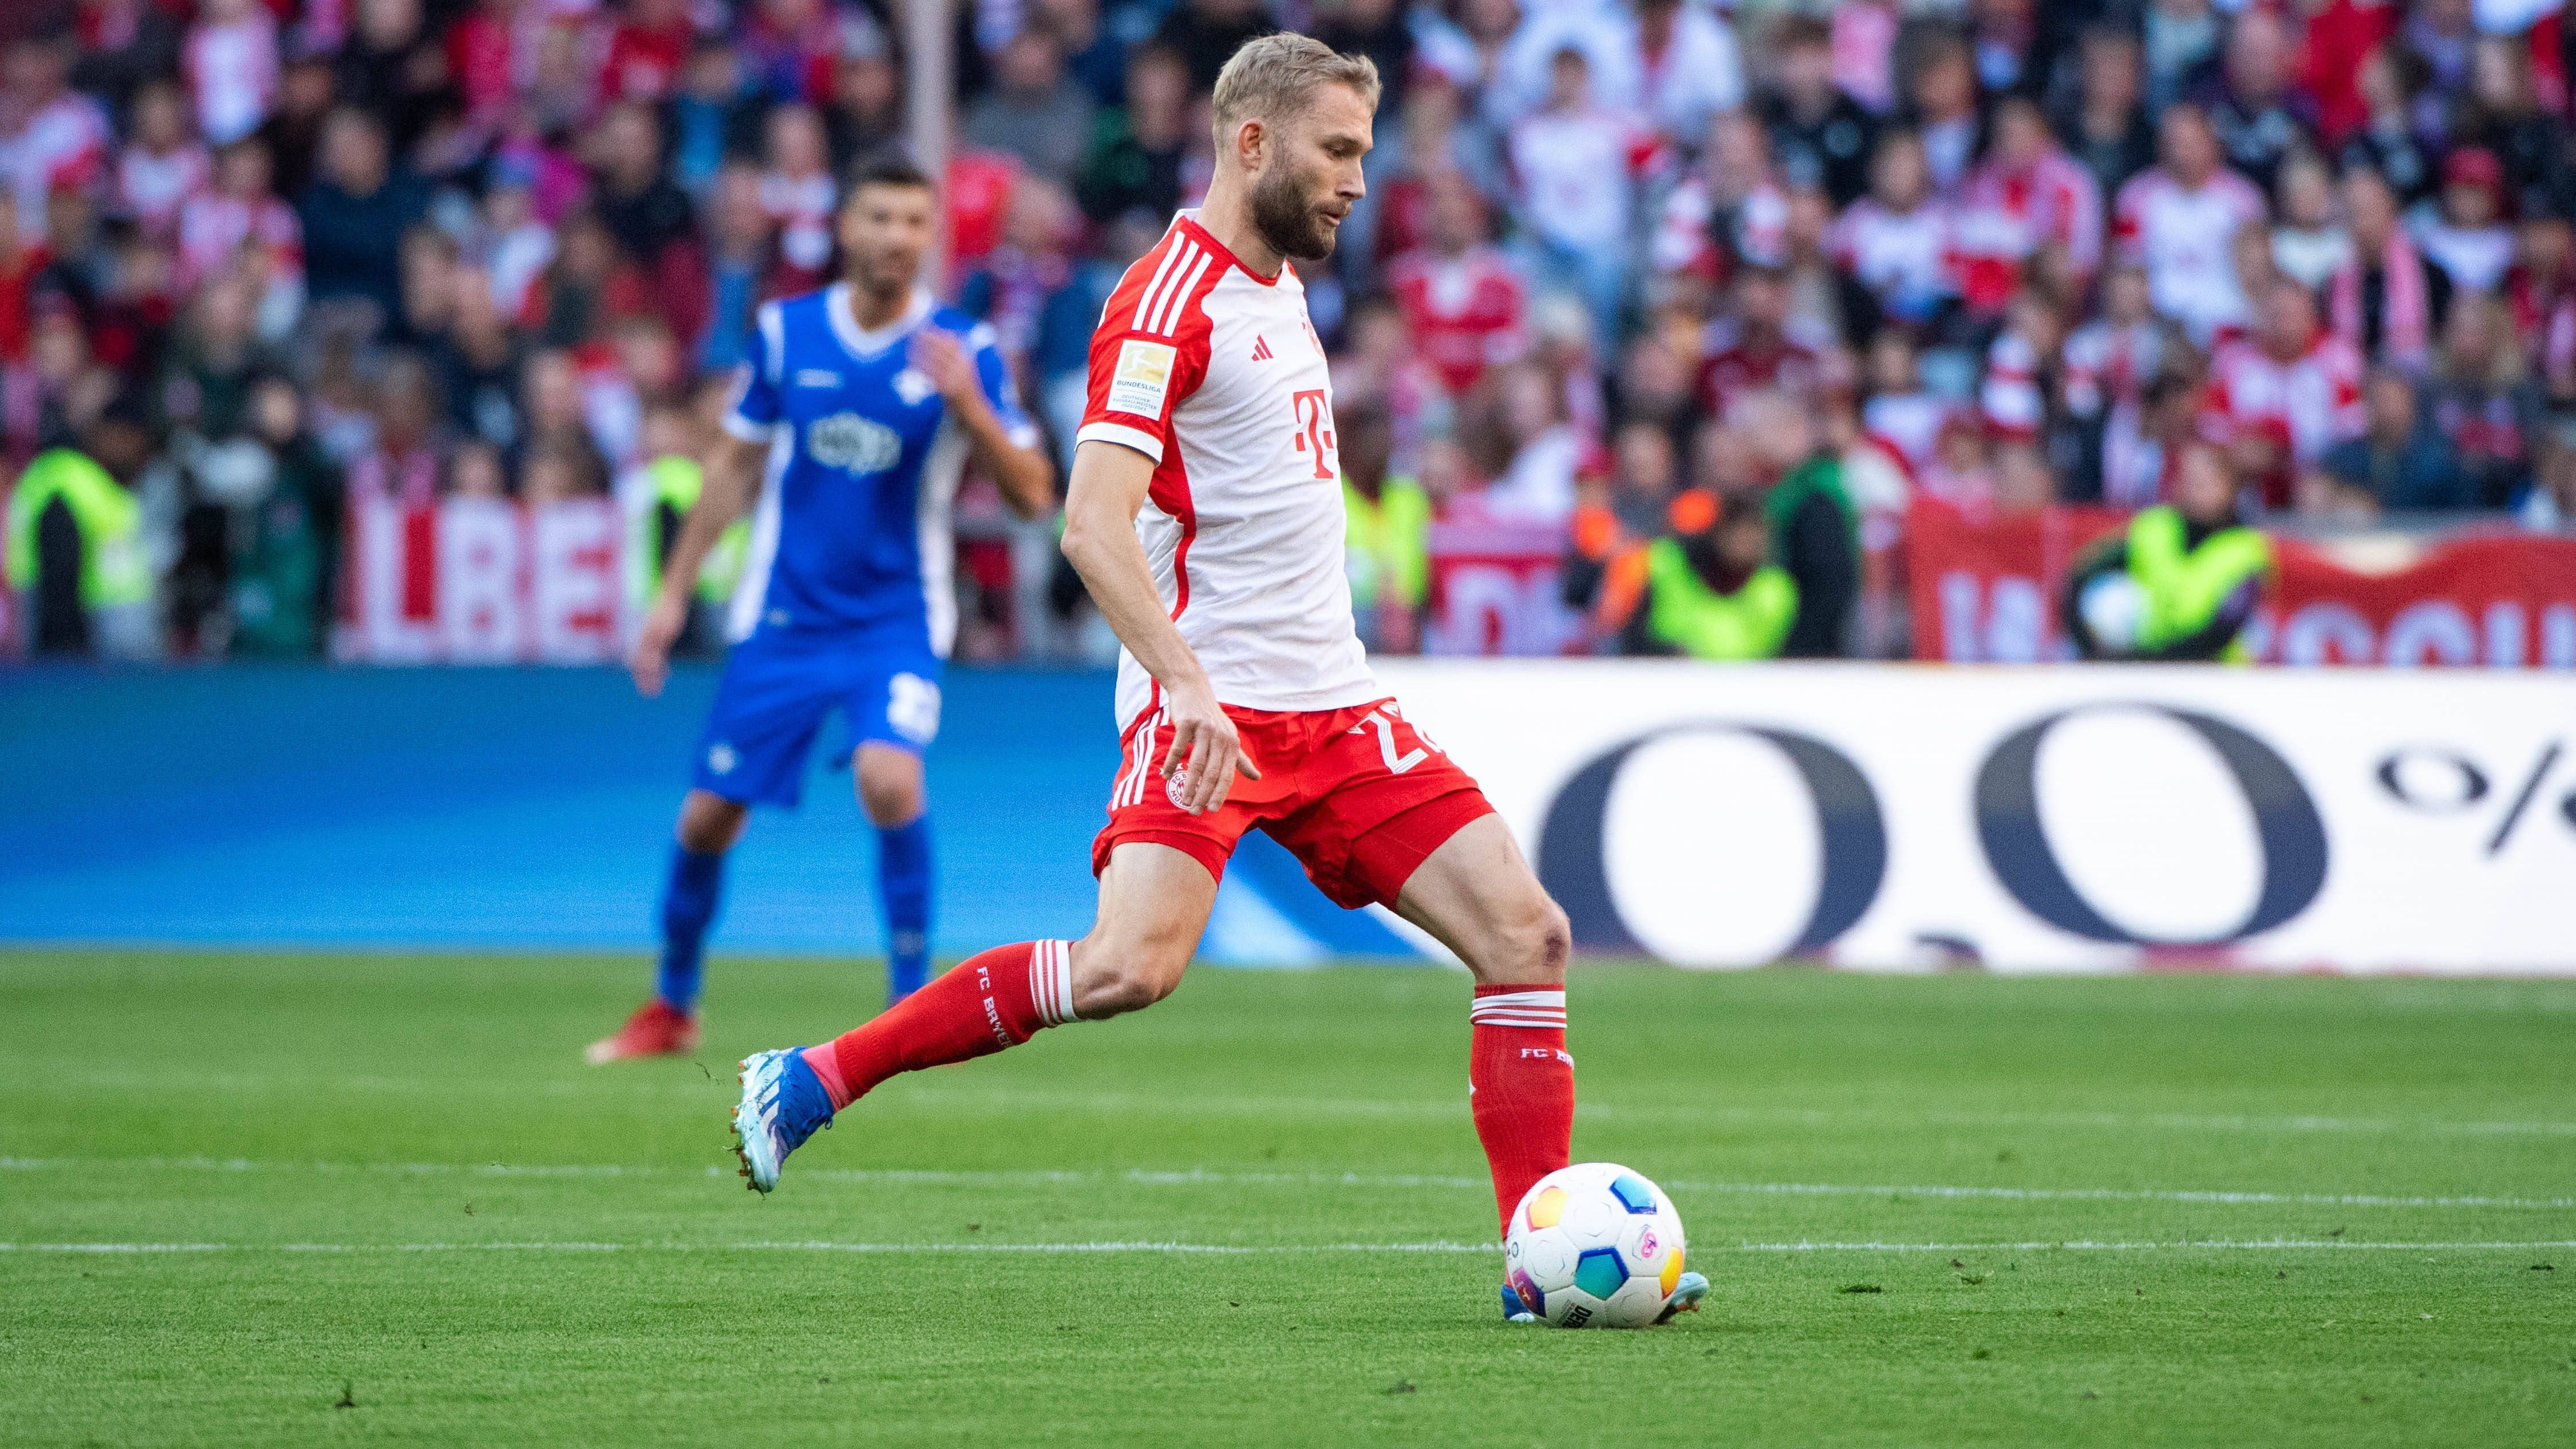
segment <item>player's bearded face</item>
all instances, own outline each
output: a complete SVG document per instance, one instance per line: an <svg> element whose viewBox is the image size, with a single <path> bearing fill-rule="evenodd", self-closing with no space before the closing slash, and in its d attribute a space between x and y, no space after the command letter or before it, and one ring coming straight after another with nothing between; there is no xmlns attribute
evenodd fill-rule
<svg viewBox="0 0 2576 1449"><path fill-rule="evenodd" d="M1250 193L1251 220L1265 243L1281 255L1297 261L1322 261L1330 256L1336 242L1338 215L1326 208L1339 205L1331 198L1329 182L1320 186L1284 165L1267 168L1255 181Z"/></svg>
<svg viewBox="0 0 2576 1449"><path fill-rule="evenodd" d="M872 291L884 292L911 287L936 230L934 196L924 188L889 185L865 186L845 207L840 220L840 235L851 279Z"/></svg>
<svg viewBox="0 0 2576 1449"><path fill-rule="evenodd" d="M1370 111L1355 93L1336 85L1324 88L1312 112L1277 128L1278 152L1253 180L1247 195L1251 222L1267 246L1288 259L1311 262L1327 259L1334 249L1339 225L1365 190L1359 163L1370 146Z"/></svg>

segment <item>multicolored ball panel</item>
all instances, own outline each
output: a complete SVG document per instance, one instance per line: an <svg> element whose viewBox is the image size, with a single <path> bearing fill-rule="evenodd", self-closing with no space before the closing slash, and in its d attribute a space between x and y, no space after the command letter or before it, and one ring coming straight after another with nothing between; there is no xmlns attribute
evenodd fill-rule
<svg viewBox="0 0 2576 1449"><path fill-rule="evenodd" d="M1561 1187L1549 1186L1539 1191L1528 1203L1525 1214L1529 1226L1534 1229L1543 1229L1556 1226L1562 1216L1567 1198L1565 1191Z"/></svg>
<svg viewBox="0 0 2576 1449"><path fill-rule="evenodd" d="M1615 1249L1597 1248L1582 1252L1575 1269L1573 1282L1576 1289L1597 1299L1608 1300L1629 1278L1628 1268Z"/></svg>
<svg viewBox="0 0 2576 1449"><path fill-rule="evenodd" d="M1609 1185L1609 1190L1631 1214L1651 1214L1657 1211L1658 1203L1654 1189L1634 1174L1622 1172Z"/></svg>

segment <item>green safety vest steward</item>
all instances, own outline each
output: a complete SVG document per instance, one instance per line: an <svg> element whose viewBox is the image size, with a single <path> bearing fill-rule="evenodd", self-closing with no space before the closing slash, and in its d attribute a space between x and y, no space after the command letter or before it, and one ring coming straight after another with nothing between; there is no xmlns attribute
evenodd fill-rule
<svg viewBox="0 0 2576 1449"><path fill-rule="evenodd" d="M2167 504L2145 509L2134 517L2127 533L2127 569L2145 596L2146 608L2139 636L2139 647L2153 649L2207 628L2226 599L2245 581L2272 570L2275 555L2269 538L2258 530L2240 525L2218 530L2194 549L2186 548L2186 525L2181 513ZM2229 662L2245 662L2250 656L2241 640L2231 641L2221 656Z"/></svg>
<svg viewBox="0 0 2576 1449"><path fill-rule="evenodd" d="M684 519L702 494L704 479L699 463L681 455L665 455L646 465L649 492L646 503L630 524L629 557L637 585L637 597L649 600L660 588L668 545L676 539L661 536L660 521L666 507L675 519ZM747 554L750 527L748 519L737 519L723 531L703 562L696 586L700 599L720 603L731 595L742 573Z"/></svg>
<svg viewBox="0 0 2576 1449"><path fill-rule="evenodd" d="M38 454L21 476L8 504L5 574L11 587L22 592L36 585L39 523L50 502L60 497L80 533L82 549L80 596L84 609L96 610L149 601L153 585L141 535L141 509L130 493L89 457L66 447Z"/></svg>
<svg viewBox="0 0 2576 1449"><path fill-rule="evenodd" d="M1387 596L1409 608L1419 606L1427 589L1427 540L1432 508L1428 495L1412 478L1391 476L1384 481L1377 499L1371 500L1345 479L1343 489L1346 513L1346 548L1354 606L1368 609Z"/></svg>
<svg viewBox="0 0 2576 1449"><path fill-rule="evenodd" d="M1794 621L1798 604L1798 588L1786 571L1773 564L1756 569L1733 594L1718 593L1703 581L1676 540L1663 537L1648 547L1648 632L1692 656L1712 660L1750 660L1776 657Z"/></svg>

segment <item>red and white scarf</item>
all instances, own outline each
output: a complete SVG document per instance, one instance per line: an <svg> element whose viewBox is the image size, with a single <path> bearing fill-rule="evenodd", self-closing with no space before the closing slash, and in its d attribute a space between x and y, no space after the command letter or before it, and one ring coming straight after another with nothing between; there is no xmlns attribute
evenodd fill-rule
<svg viewBox="0 0 2576 1449"><path fill-rule="evenodd" d="M2379 360L2403 366L2420 366L2429 356L2431 324L2430 305L2423 263L2403 229L2392 229L2380 259L2383 281ZM2362 311L2364 259L2358 254L2336 271L2328 286L2332 330L2366 353L2366 321Z"/></svg>

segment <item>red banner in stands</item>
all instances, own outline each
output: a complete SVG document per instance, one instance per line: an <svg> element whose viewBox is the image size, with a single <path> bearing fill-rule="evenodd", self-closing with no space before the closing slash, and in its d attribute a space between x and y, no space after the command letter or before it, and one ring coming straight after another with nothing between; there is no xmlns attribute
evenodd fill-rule
<svg viewBox="0 0 2576 1449"><path fill-rule="evenodd" d="M1429 580L1420 648L1424 654L1539 656L1576 652L1584 636L1584 620L1563 602L1562 562L1566 538L1562 524L1495 518L1461 508L1432 524L1425 544Z"/></svg>
<svg viewBox="0 0 2576 1449"><path fill-rule="evenodd" d="M606 499L575 499L532 510L494 499L451 498L432 508L405 509L383 502L353 501L348 528L348 579L333 653L344 660L384 663L600 663L619 657L627 618L621 572L622 526L617 506Z"/></svg>
<svg viewBox="0 0 2576 1449"><path fill-rule="evenodd" d="M2251 627L2255 655L2269 663L2576 668L2576 539L2496 533L2467 535L2437 543L2404 568L2379 574L2345 567L2311 544L2279 539L2280 576ZM1936 500L1919 499L1908 512L1906 549L1916 658L1957 662L2026 662L2067 658L2072 651L2056 611L2069 572L2087 545L2126 523L2124 511L2065 506L2031 514L1978 520Z"/></svg>

